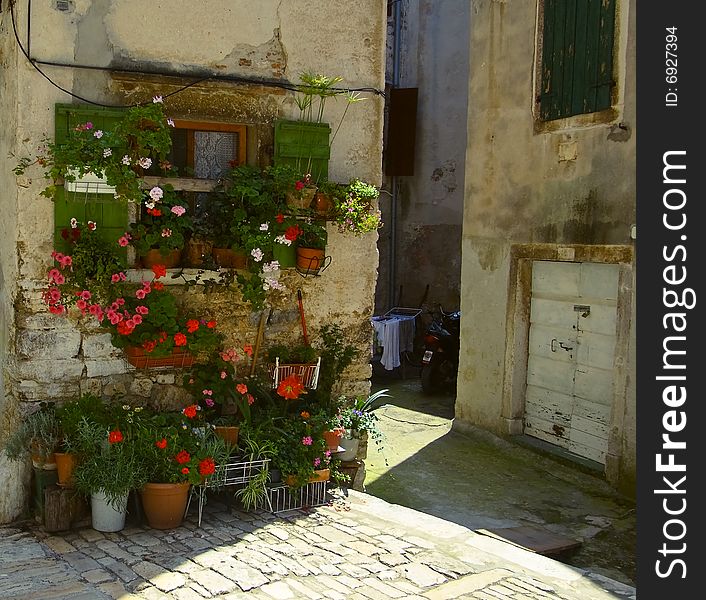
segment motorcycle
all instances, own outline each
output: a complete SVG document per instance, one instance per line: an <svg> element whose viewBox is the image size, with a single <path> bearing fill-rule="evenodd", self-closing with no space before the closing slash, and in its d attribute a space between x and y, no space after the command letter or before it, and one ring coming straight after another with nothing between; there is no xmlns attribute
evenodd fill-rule
<svg viewBox="0 0 706 600"><path fill-rule="evenodd" d="M422 359L421 382L423 392L427 395L442 392L454 392L455 390L459 359L460 333L460 311L445 313L440 304L438 310L432 313L432 319L424 335L424 351Z"/></svg>

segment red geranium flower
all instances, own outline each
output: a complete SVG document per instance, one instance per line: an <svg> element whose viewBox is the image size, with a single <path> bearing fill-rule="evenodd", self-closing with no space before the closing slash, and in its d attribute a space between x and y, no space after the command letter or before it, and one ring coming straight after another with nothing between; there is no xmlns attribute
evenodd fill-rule
<svg viewBox="0 0 706 600"><path fill-rule="evenodd" d="M166 448L167 444L167 442L166 438L162 438L162 439L155 442L155 446L161 449L162 449Z"/></svg>
<svg viewBox="0 0 706 600"><path fill-rule="evenodd" d="M162 264L157 264L153 265L152 270L156 279L158 279L161 277L166 276L166 266Z"/></svg>
<svg viewBox="0 0 706 600"><path fill-rule="evenodd" d="M277 389L277 394L286 399L297 399L302 394L306 393L305 388L300 377L294 373L281 381Z"/></svg>
<svg viewBox="0 0 706 600"><path fill-rule="evenodd" d="M279 224L283 223L284 219L284 215L281 213L280 213L276 216L276 220Z"/></svg>
<svg viewBox="0 0 706 600"><path fill-rule="evenodd" d="M175 456L175 460L180 464L184 464L187 463L191 460L191 456L190 455L187 451L183 450L182 450Z"/></svg>
<svg viewBox="0 0 706 600"><path fill-rule="evenodd" d="M217 324L218 323L214 320L211 320L206 323L206 324L208 328L215 328Z"/></svg>
<svg viewBox="0 0 706 600"><path fill-rule="evenodd" d="M183 333L179 332L174 335L174 342L176 346L185 346L187 343L187 339L186 337Z"/></svg>
<svg viewBox="0 0 706 600"><path fill-rule="evenodd" d="M210 458L205 458L199 462L198 471L203 476L207 476L213 474L215 471L215 462Z"/></svg>
<svg viewBox="0 0 706 600"><path fill-rule="evenodd" d="M117 430L110 431L109 435L108 440L110 444L121 442L124 440L123 435L120 430L115 429Z"/></svg>
<svg viewBox="0 0 706 600"><path fill-rule="evenodd" d="M185 474L189 474L190 471L188 467L185 467L181 469L181 473L187 475Z"/></svg>
<svg viewBox="0 0 706 600"><path fill-rule="evenodd" d="M191 319L186 322L187 331L190 333L194 333L195 331L199 329L199 323L196 319Z"/></svg>
<svg viewBox="0 0 706 600"><path fill-rule="evenodd" d="M156 281L154 282L153 282L152 286L154 289L155 290L160 291L164 289L164 284L161 282Z"/></svg>
<svg viewBox="0 0 706 600"><path fill-rule="evenodd" d="M157 342L152 340L148 340L148 341L143 342L142 346L145 351L145 352L150 353L154 350L157 344Z"/></svg>
<svg viewBox="0 0 706 600"><path fill-rule="evenodd" d="M198 407L196 404L193 404L188 406L183 409L183 413L187 418L191 419L195 417L197 413Z"/></svg>

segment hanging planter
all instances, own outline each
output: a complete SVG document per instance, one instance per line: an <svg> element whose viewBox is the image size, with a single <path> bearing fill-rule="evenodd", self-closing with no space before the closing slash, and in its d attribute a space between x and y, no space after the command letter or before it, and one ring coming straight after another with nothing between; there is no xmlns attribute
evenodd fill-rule
<svg viewBox="0 0 706 600"><path fill-rule="evenodd" d="M194 356L186 350L174 347L170 355L159 357L155 357L150 354L145 352L143 348L135 346L127 346L125 350L127 362L137 368L149 368L162 367L185 368L191 367L194 362Z"/></svg>
<svg viewBox="0 0 706 600"><path fill-rule="evenodd" d="M301 247L298 246L296 250L296 267L299 272L305 275L317 275L331 264L331 256L325 256L325 251L321 249Z"/></svg>

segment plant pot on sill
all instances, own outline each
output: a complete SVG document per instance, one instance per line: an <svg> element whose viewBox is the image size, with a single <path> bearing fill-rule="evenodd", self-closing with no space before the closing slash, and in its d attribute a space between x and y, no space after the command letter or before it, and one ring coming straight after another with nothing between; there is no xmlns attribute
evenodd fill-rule
<svg viewBox="0 0 706 600"><path fill-rule="evenodd" d="M288 246L285 244L274 243L272 247L274 260L278 261L280 268L290 268L296 266L296 248L293 243Z"/></svg>
<svg viewBox="0 0 706 600"><path fill-rule="evenodd" d="M292 192L292 191L286 193L286 203L288 207L298 210L308 209L311 206L317 191L316 186L306 186L300 190Z"/></svg>
<svg viewBox="0 0 706 600"><path fill-rule="evenodd" d="M227 248L213 247L212 252L213 258L217 265L224 268L245 269L247 268L248 260L247 254L243 251L238 250L238 251Z"/></svg>
<svg viewBox="0 0 706 600"><path fill-rule="evenodd" d="M154 265L161 264L168 268L172 268L176 267L180 264L182 255L182 249L174 249L164 256L159 249L149 249L146 254L139 258L143 268L152 268Z"/></svg>
<svg viewBox="0 0 706 600"><path fill-rule="evenodd" d="M328 216L333 206L333 200L331 196L322 192L318 190L314 198L313 207L316 213L321 216Z"/></svg>
<svg viewBox="0 0 706 600"><path fill-rule="evenodd" d="M301 247L298 246L296 250L296 267L299 272L306 275L316 275L329 266L331 260L330 256L325 256L325 251L321 249Z"/></svg>
<svg viewBox="0 0 706 600"><path fill-rule="evenodd" d="M161 356L155 357L145 352L143 348L134 346L127 346L125 352L127 361L136 368L145 368L166 367L183 368L192 367L194 360L194 356L182 348L173 348L172 353L166 356Z"/></svg>
<svg viewBox="0 0 706 600"><path fill-rule="evenodd" d="M187 243L185 249L185 261L188 267L199 267L203 265L205 258L211 256L213 246L212 242L205 240L200 240L190 239Z"/></svg>

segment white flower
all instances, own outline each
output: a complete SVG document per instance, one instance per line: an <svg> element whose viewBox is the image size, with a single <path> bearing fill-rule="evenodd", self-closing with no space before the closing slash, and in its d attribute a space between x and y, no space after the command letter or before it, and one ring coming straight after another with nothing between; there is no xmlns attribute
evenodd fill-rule
<svg viewBox="0 0 706 600"><path fill-rule="evenodd" d="M112 154L112 149L108 148L107 148L103 150L103 157L106 158L111 156Z"/></svg>
<svg viewBox="0 0 706 600"><path fill-rule="evenodd" d="M287 246L291 246L292 242L293 241L288 239L283 235L278 235L280 236L276 236L274 241L279 244L285 245Z"/></svg>
<svg viewBox="0 0 706 600"><path fill-rule="evenodd" d="M264 254L260 248L254 248L251 252L251 256L253 257L256 262L260 262L263 258Z"/></svg>
<svg viewBox="0 0 706 600"><path fill-rule="evenodd" d="M72 229L73 229L77 228L78 222L76 218L71 218L70 223Z"/></svg>
<svg viewBox="0 0 706 600"><path fill-rule="evenodd" d="M264 263L262 267L263 272L267 273L269 272L278 271L280 268L279 262L276 260L274 260L268 263Z"/></svg>
<svg viewBox="0 0 706 600"><path fill-rule="evenodd" d="M156 205L154 201L146 201L145 204L146 208L150 209L150 210L155 208L155 204Z"/></svg>
<svg viewBox="0 0 706 600"><path fill-rule="evenodd" d="M259 230L262 231L268 231L269 225L267 222L265 223L260 224Z"/></svg>
<svg viewBox="0 0 706 600"><path fill-rule="evenodd" d="M154 96L152 100L154 104L155 103L163 103L163 97L160 95L156 96Z"/></svg>
<svg viewBox="0 0 706 600"><path fill-rule="evenodd" d="M152 162L151 158L145 157L140 157L138 161L139 166L140 166L145 169L147 169L151 166Z"/></svg>
<svg viewBox="0 0 706 600"><path fill-rule="evenodd" d="M273 278L265 278L263 284L263 289L267 291L267 290L272 289L282 291L286 290L285 286L277 280Z"/></svg>
<svg viewBox="0 0 706 600"><path fill-rule="evenodd" d="M96 130L93 135L97 138L99 139L103 137L104 134L102 130Z"/></svg>
<svg viewBox="0 0 706 600"><path fill-rule="evenodd" d="M130 165L131 163L130 157L128 155L124 155L121 160L122 164L126 165Z"/></svg>
<svg viewBox="0 0 706 600"><path fill-rule="evenodd" d="M160 187L156 186L149 191L150 198L151 197L155 202L161 200L163 196L163 191Z"/></svg>
<svg viewBox="0 0 706 600"><path fill-rule="evenodd" d="M175 123L174 123L173 119L169 118L167 121L168 126L173 127L175 127Z"/></svg>

